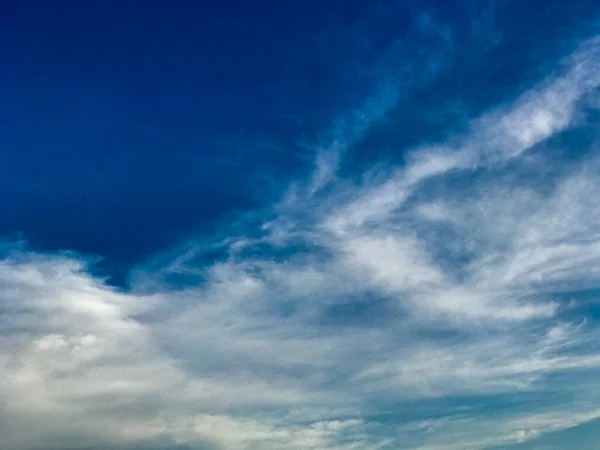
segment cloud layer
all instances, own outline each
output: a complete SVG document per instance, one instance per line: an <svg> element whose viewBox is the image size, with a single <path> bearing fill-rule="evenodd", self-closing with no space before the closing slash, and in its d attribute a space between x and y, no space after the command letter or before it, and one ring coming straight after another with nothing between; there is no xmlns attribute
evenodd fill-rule
<svg viewBox="0 0 600 450"><path fill-rule="evenodd" d="M359 450L390 449L480 449L520 443L600 418L594 375L600 366L600 338L596 316L600 269L600 158L593 129L600 82L600 40L591 39L578 46L554 72L516 97L470 120L467 129L445 140L404 151L404 163L392 169L375 167L356 179L339 174L346 152L400 101L399 87L387 82L363 105L337 121L330 141L318 146L314 173L295 183L256 227L202 244L194 241L166 264L139 268L129 291L118 291L90 272L91 261L73 254L41 254L8 244L0 265L0 445L5 450L49 448L120 448ZM592 134L592 140L578 141L578 132ZM207 264L207 250L220 255ZM172 277L186 279L174 288ZM428 21L425 29L441 31Z"/></svg>

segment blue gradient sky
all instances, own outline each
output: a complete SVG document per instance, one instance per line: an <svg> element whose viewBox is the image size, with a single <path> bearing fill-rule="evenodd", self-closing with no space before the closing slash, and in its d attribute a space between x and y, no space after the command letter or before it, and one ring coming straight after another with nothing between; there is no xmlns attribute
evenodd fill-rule
<svg viewBox="0 0 600 450"><path fill-rule="evenodd" d="M590 1L256 1L123 1L83 2L0 1L0 339L0 448L10 450L66 449L165 450L364 450L593 449L598 441L600 344L598 295L600 291L600 156L599 144L600 6Z"/></svg>

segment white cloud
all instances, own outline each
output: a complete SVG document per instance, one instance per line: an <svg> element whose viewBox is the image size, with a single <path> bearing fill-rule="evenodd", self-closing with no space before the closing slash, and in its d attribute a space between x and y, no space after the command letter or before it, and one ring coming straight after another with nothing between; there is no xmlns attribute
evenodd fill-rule
<svg viewBox="0 0 600 450"><path fill-rule="evenodd" d="M559 176L552 186L540 186L498 177L508 160L518 163L527 151L573 124L578 101L599 85L595 61L598 45L594 40L571 58L564 72L529 91L512 105L498 108L473 122L470 132L448 144L417 149L407 157L406 166L372 184L357 187L336 178L338 150L322 153L303 197L309 206L290 200L282 216L263 228L263 237L232 238L228 258L205 267L193 267L193 249L170 266L170 270L184 270L197 281L177 290L143 278L161 276L159 269L141 274L130 292L118 292L90 274L85 264L72 255L43 255L20 250L0 261L0 446L9 450L54 446L120 445L162 438L185 444L238 450L279 448L353 450L382 448L475 449L525 440L600 417L588 403L595 401L589 371L600 367L599 334L593 324L573 321L563 313L586 315L560 296L583 288L597 288L600 269L599 180L595 164ZM533 405L513 404L479 417L468 410L489 399L515 395L541 395ZM440 419L439 399L460 404L464 395L476 398L463 415ZM368 108L365 126L382 117L389 106ZM448 176L451 171L470 175L467 190ZM306 248L280 256L292 236ZM555 380L575 374L587 381L568 386ZM377 417L391 405L396 418L392 425ZM410 415L425 411L438 417L418 421ZM322 196L325 185L340 189L331 197ZM158 285L153 295L140 293Z"/></svg>
<svg viewBox="0 0 600 450"><path fill-rule="evenodd" d="M566 129L574 119L576 103L600 85L599 68L596 63L600 46L597 41L590 41L569 59L564 73L549 79L540 87L534 88L525 93L513 104L508 107L501 107L473 121L469 133L450 145L420 148L409 152L405 168L398 171L386 181L372 187L364 188L358 199L342 207L326 220L326 225L339 233L369 222L384 220L407 200L421 183L451 171L473 169L501 164L516 157L557 133Z"/></svg>

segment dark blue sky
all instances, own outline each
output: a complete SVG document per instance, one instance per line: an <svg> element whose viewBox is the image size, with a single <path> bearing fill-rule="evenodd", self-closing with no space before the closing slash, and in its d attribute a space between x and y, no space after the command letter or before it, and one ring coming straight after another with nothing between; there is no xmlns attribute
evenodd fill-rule
<svg viewBox="0 0 600 450"><path fill-rule="evenodd" d="M125 267L173 243L192 230L206 232L236 212L256 208L281 196L281 186L309 169L313 156L309 148L320 140L331 116L367 93L378 74L380 62L399 39L416 53L396 56L398 75L416 85L386 120L358 143L342 169L356 174L375 159L401 160L402 150L427 139L436 139L522 84L537 77L535 61L553 60L574 21L585 20L585 4L566 7L566 2L543 2L543 11L529 2L501 2L492 10L481 2L462 2L460 9L445 2L302 1L214 1L2 2L0 18L0 198L3 206L0 236L22 234L34 248L65 249L104 256L111 265ZM422 77L423 66L404 71L409 62L418 66L420 49L439 51L439 43L420 41L413 16L424 9L436 20L459 25L453 37L458 68L436 79L434 88ZM490 48L489 27L503 25L500 48ZM532 15L543 16L545 21L530 21ZM480 17L479 25L471 21L474 14Z"/></svg>
<svg viewBox="0 0 600 450"><path fill-rule="evenodd" d="M327 48L326 24L336 26L359 19L364 3L341 7L341 2L308 2L299 6L281 2L261 2L260 6L245 2L88 2L62 1L58 2L3 2L0 17L1 54L0 147L3 215L0 234L24 233L32 245L48 249L72 249L129 262L138 260L190 229L210 229L213 222L229 212L256 206L273 196L273 186L305 169L311 157L299 145L301 138L314 132L341 97L338 65L354 50L351 45Z"/></svg>

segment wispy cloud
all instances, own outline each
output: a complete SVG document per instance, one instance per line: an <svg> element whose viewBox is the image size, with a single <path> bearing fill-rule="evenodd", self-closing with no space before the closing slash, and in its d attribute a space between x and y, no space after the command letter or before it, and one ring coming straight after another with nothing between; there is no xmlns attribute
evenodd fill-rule
<svg viewBox="0 0 600 450"><path fill-rule="evenodd" d="M42 255L22 249L10 251L0 264L0 447L10 450L49 447L122 446L138 442L184 444L197 449L299 449L368 450L380 448L477 449L529 440L600 417L591 371L600 367L600 334L586 305L596 302L600 264L600 179L596 148L587 149L586 163L565 165L565 170L547 170L552 138L586 120L578 103L592 96L599 85L600 41L590 40L564 61L562 69L516 99L472 120L469 130L444 142L408 151L404 165L390 172L367 174L359 184L336 174L345 151L399 100L386 88L358 110L360 125L337 127L332 142L317 151L315 173L295 187L301 194L274 207L275 213L247 234L220 242L227 256L210 264L196 264L193 249L168 267L169 272L184 271L191 280L178 289L158 283L167 268L142 271L129 292L119 292L92 275L85 260L69 254ZM551 181L545 185L510 175L544 172Z"/></svg>

